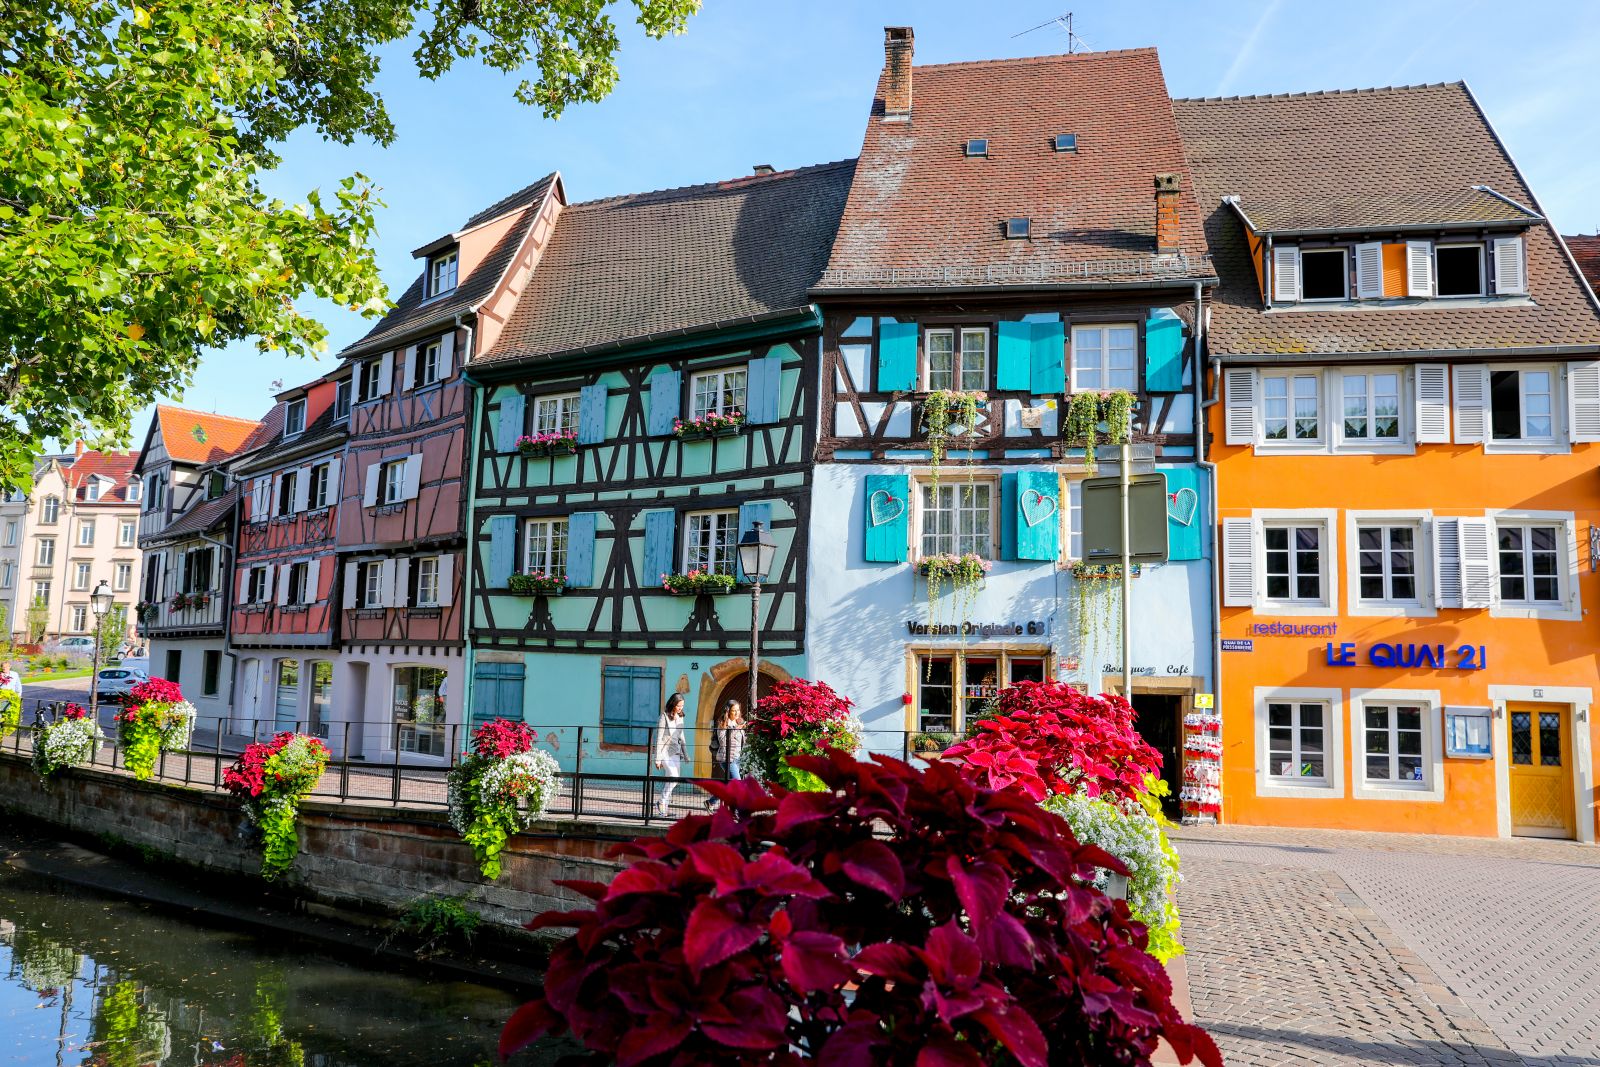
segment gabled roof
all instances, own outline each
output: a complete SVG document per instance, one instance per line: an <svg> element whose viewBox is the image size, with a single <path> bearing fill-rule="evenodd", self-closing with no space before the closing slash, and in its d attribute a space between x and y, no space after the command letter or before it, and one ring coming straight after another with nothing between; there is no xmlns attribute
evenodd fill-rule
<svg viewBox="0 0 1600 1067"><path fill-rule="evenodd" d="M549 244L494 349L480 356L473 365L574 352L808 308L808 292L824 267L856 164L851 160L716 183L573 204L562 210Z"/></svg>
<svg viewBox="0 0 1600 1067"><path fill-rule="evenodd" d="M83 503L106 504L128 503L126 492L138 454L130 452L104 452L90 449L64 465L63 478L76 500L90 480L97 477L108 480L112 485L107 489L103 489L98 500Z"/></svg>
<svg viewBox="0 0 1600 1067"><path fill-rule="evenodd" d="M1141 49L911 67L913 101L909 120L884 116L885 74L880 79L857 170L832 255L817 290L1048 286L1211 276L1191 181L1156 51ZM1182 257L1156 257L1155 175L1178 174ZM1007 217L1030 217L1031 240L1006 240L1001 229ZM989 156L965 158L964 144L969 138L987 138ZM1077 151L1054 151L1057 134L1076 134Z"/></svg>
<svg viewBox="0 0 1600 1067"><path fill-rule="evenodd" d="M1568 235L1563 238L1584 277L1594 291L1600 291L1600 235Z"/></svg>
<svg viewBox="0 0 1600 1067"><path fill-rule="evenodd" d="M1600 345L1600 315L1548 222L1536 221L1525 231L1529 297L1504 304L1425 301L1414 307L1303 309L1266 313L1241 218L1223 202L1236 194L1248 214L1252 204L1295 204L1296 219L1316 219L1313 201L1323 199L1336 219L1345 205L1368 197L1373 205L1392 205L1394 197L1435 190L1450 193L1484 185L1537 213L1539 205L1464 83L1451 83L1369 90L1173 101L1195 182L1220 283L1214 296L1209 341L1218 354L1401 353Z"/></svg>
<svg viewBox="0 0 1600 1067"><path fill-rule="evenodd" d="M166 405L157 405L156 415L164 447L168 455L177 462L198 464L216 462L236 452L259 425L256 421Z"/></svg>
<svg viewBox="0 0 1600 1067"><path fill-rule="evenodd" d="M1489 187L1480 185L1452 188L1427 182L1411 188L1377 189L1359 181L1348 185L1328 180L1328 172L1322 170L1317 181L1306 182L1301 188L1271 199L1247 202L1240 196L1229 203L1257 235L1273 234L1279 236L1343 233L1403 232L1416 230L1475 229L1492 226L1521 228L1541 220L1542 216Z"/></svg>

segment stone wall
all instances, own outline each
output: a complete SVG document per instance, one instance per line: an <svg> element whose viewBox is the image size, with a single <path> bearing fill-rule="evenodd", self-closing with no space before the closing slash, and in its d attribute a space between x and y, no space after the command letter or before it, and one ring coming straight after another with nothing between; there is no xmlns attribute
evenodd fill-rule
<svg viewBox="0 0 1600 1067"><path fill-rule="evenodd" d="M500 880L488 884L479 875L471 849L461 841L443 812L310 800L300 809L300 853L291 872L277 883L301 898L323 904L366 911L395 912L417 898L431 895L462 896L490 923L518 928L541 910L585 907L587 900L554 884L561 879L609 881L620 865L604 858L612 844L653 831L624 825L547 821L508 842ZM14 810L76 834L116 838L132 846L152 849L207 871L257 878L261 860L236 801L208 790L135 780L124 775L77 768L46 784L23 758L0 752L0 809Z"/></svg>

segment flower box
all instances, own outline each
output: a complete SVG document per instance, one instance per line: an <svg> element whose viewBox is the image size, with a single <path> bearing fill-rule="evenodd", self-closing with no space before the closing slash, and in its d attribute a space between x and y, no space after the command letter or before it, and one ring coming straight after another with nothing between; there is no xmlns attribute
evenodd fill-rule
<svg viewBox="0 0 1600 1067"><path fill-rule="evenodd" d="M528 574L514 574L509 578L508 587L514 595L525 596L562 596L566 590L567 582L564 576L551 575L539 572Z"/></svg>
<svg viewBox="0 0 1600 1067"><path fill-rule="evenodd" d="M735 435L740 432L745 421L745 415L740 411L734 411L726 414L710 413L690 420L674 419L673 433L680 441L705 439Z"/></svg>
<svg viewBox="0 0 1600 1067"><path fill-rule="evenodd" d="M517 450L526 458L536 458L546 456L571 455L575 453L577 445L577 434L573 431L551 431L519 437L516 443Z"/></svg>
<svg viewBox="0 0 1600 1067"><path fill-rule="evenodd" d="M917 564L917 571L922 577L953 585L956 589L971 586L981 582L992 566L992 562L972 553L962 555L944 554L922 557Z"/></svg>
<svg viewBox="0 0 1600 1067"><path fill-rule="evenodd" d="M1074 579L1090 581L1101 581L1120 580L1122 573L1121 564L1104 564L1073 561L1069 568ZM1142 564L1133 563L1130 577L1135 578L1140 577Z"/></svg>
<svg viewBox="0 0 1600 1067"><path fill-rule="evenodd" d="M735 578L728 574L719 574L696 570L683 574L662 574L661 579L663 588L675 595L683 596L707 594L712 595L721 595L733 592L736 584Z"/></svg>

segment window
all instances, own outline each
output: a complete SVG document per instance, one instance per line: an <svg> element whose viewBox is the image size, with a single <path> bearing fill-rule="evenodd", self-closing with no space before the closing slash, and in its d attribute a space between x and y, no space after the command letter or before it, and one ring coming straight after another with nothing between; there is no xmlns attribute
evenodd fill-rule
<svg viewBox="0 0 1600 1067"><path fill-rule="evenodd" d="M1363 728L1364 740L1363 771L1366 782L1424 788L1424 719L1427 709L1415 704L1386 704L1366 703L1363 707Z"/></svg>
<svg viewBox="0 0 1600 1067"><path fill-rule="evenodd" d="M913 726L918 732L953 734L963 729L1003 687L1021 681L1044 681L1048 672L1048 654L1044 651L966 653L944 650L918 654L916 662L916 717Z"/></svg>
<svg viewBox="0 0 1600 1067"><path fill-rule="evenodd" d="M125 592L129 590L131 585L132 563L120 562L114 565L113 591L118 592Z"/></svg>
<svg viewBox="0 0 1600 1067"><path fill-rule="evenodd" d="M532 425L532 433L576 432L580 407L580 393L536 397L534 403Z"/></svg>
<svg viewBox="0 0 1600 1067"><path fill-rule="evenodd" d="M331 471L331 465L327 461L314 465L310 470L308 494L308 508L315 510L327 507L329 503L329 479Z"/></svg>
<svg viewBox="0 0 1600 1067"><path fill-rule="evenodd" d="M86 562L74 563L74 570L72 588L76 590L86 590L90 587L91 573L91 564Z"/></svg>
<svg viewBox="0 0 1600 1067"><path fill-rule="evenodd" d="M88 627L88 610L86 605L73 605L70 609L70 630L80 633L86 631Z"/></svg>
<svg viewBox="0 0 1600 1067"><path fill-rule="evenodd" d="M746 401L746 389L747 369L742 367L693 374L691 381L691 418L700 418L711 413L726 415L743 412Z"/></svg>
<svg viewBox="0 0 1600 1067"><path fill-rule="evenodd" d="M1319 525L1266 525L1264 529L1266 598L1272 600L1320 603L1324 601L1323 580L1323 527Z"/></svg>
<svg viewBox="0 0 1600 1067"><path fill-rule="evenodd" d="M291 400L286 405L284 434L285 438L296 436L305 431L306 402L303 397Z"/></svg>
<svg viewBox="0 0 1600 1067"><path fill-rule="evenodd" d="M989 329L985 328L937 329L927 331L928 358L925 387L929 390L981 391L988 388ZM960 342L959 350L955 347L958 334Z"/></svg>
<svg viewBox="0 0 1600 1067"><path fill-rule="evenodd" d="M380 470L377 504L384 505L400 502L403 498L406 460L402 458L382 463Z"/></svg>
<svg viewBox="0 0 1600 1067"><path fill-rule="evenodd" d="M937 485L925 484L920 485L920 555L924 557L945 554L961 555L974 553L986 559L992 559L993 529L992 484L986 482L954 483L943 481Z"/></svg>
<svg viewBox="0 0 1600 1067"><path fill-rule="evenodd" d="M428 297L435 297L452 291L457 287L458 265L458 254L454 249L430 259L428 271Z"/></svg>
<svg viewBox="0 0 1600 1067"><path fill-rule="evenodd" d="M1484 246L1480 244L1463 244L1459 245L1440 245L1435 248L1436 290L1439 297L1481 296L1485 294L1484 275Z"/></svg>
<svg viewBox="0 0 1600 1067"><path fill-rule="evenodd" d="M92 519L81 519L79 525L79 537L78 544L81 546L91 546L94 544L95 524Z"/></svg>
<svg viewBox="0 0 1600 1067"><path fill-rule="evenodd" d="M1342 375L1342 392L1343 402L1341 428L1344 440L1348 442L1398 442L1401 437L1400 392L1400 374L1392 372L1347 374Z"/></svg>
<svg viewBox="0 0 1600 1067"><path fill-rule="evenodd" d="M1317 374L1299 375L1262 375L1262 436L1264 441L1312 443L1320 440L1319 387Z"/></svg>
<svg viewBox="0 0 1600 1067"><path fill-rule="evenodd" d="M1326 249L1314 250L1302 249L1300 253L1301 273L1301 299L1307 301L1330 300L1342 300L1348 297L1348 282L1347 253L1345 249Z"/></svg>
<svg viewBox="0 0 1600 1067"><path fill-rule="evenodd" d="M136 532L136 523L132 520L121 520L119 527L118 545L124 547L132 546L135 542Z"/></svg>
<svg viewBox="0 0 1600 1067"><path fill-rule="evenodd" d="M414 585L412 600L413 605L419 607L439 607L439 576L440 562L437 556L419 558L414 561L412 569L412 578Z"/></svg>
<svg viewBox="0 0 1600 1067"><path fill-rule="evenodd" d="M445 756L446 724L445 690L447 675L443 669L423 666L407 666L394 668L393 716L397 724L398 748L401 752L430 756Z"/></svg>
<svg viewBox="0 0 1600 1067"><path fill-rule="evenodd" d="M37 545L36 565L43 567L53 566L56 542L54 538L39 538Z"/></svg>
<svg viewBox="0 0 1600 1067"><path fill-rule="evenodd" d="M1328 741L1330 710L1325 702L1285 701L1267 703L1267 771L1269 779L1300 785L1330 785L1328 761Z"/></svg>
<svg viewBox="0 0 1600 1067"><path fill-rule="evenodd" d="M382 395L384 383L382 379L382 358L374 358L367 361L361 365L360 372L361 391L360 398L361 402L367 402L379 399Z"/></svg>
<svg viewBox="0 0 1600 1067"><path fill-rule="evenodd" d="M1004 232L1006 239L1028 239L1031 234L1031 220L1027 217L1012 217L1007 219Z"/></svg>
<svg viewBox="0 0 1600 1067"><path fill-rule="evenodd" d="M213 649L206 649L203 654L202 695L213 697L219 695L222 651Z"/></svg>
<svg viewBox="0 0 1600 1067"><path fill-rule="evenodd" d="M220 471L212 471L206 477L206 499L213 500L220 498L227 489L227 480L225 474Z"/></svg>
<svg viewBox="0 0 1600 1067"><path fill-rule="evenodd" d="M712 574L736 575L738 513L734 510L691 513L686 517L683 559L684 573L697 570Z"/></svg>
<svg viewBox="0 0 1600 1067"><path fill-rule="evenodd" d="M328 719L331 706L331 698L333 667L331 661L312 661L312 678L308 716L309 732L314 736L326 739L329 735L329 724Z"/></svg>
<svg viewBox="0 0 1600 1067"><path fill-rule="evenodd" d="M983 138L975 138L965 141L964 154L968 157L984 157L988 155L988 140Z"/></svg>
<svg viewBox="0 0 1600 1067"><path fill-rule="evenodd" d="M1497 524L1498 555L1500 578L1500 597L1503 602L1527 605L1548 605L1561 602L1562 568L1562 533L1560 527L1548 525L1511 525Z"/></svg>
<svg viewBox="0 0 1600 1067"><path fill-rule="evenodd" d="M1135 327L1129 325L1076 327L1071 331L1072 390L1108 391L1120 389L1132 392L1137 389L1136 351L1137 347Z"/></svg>
<svg viewBox="0 0 1600 1067"><path fill-rule="evenodd" d="M663 706L662 682L663 670L659 666L607 663L602 668L602 744L609 745L644 747L650 744L652 730L656 725Z"/></svg>
<svg viewBox="0 0 1600 1067"><path fill-rule="evenodd" d="M141 496L141 485L139 481L131 478L125 488L125 497L128 502L136 502L140 500Z"/></svg>
<svg viewBox="0 0 1600 1067"><path fill-rule="evenodd" d="M161 510L164 505L164 492L165 484L163 476L157 474L147 477L147 484L148 492L146 496L145 507L146 512L156 512Z"/></svg>
<svg viewBox="0 0 1600 1067"><path fill-rule="evenodd" d="M1055 151L1060 152L1076 152L1077 147L1075 134L1057 134L1053 140L1053 146Z"/></svg>
<svg viewBox="0 0 1600 1067"><path fill-rule="evenodd" d="M181 676L181 649L168 649L165 659L165 678L175 683L179 683ZM292 667L294 661L286 661L283 665ZM280 689L282 683L280 679Z"/></svg>
<svg viewBox="0 0 1600 1067"><path fill-rule="evenodd" d="M1554 400L1555 378L1550 369L1530 369L1526 370L1493 370L1490 374L1491 437L1497 441L1551 442L1555 440Z"/></svg>
<svg viewBox="0 0 1600 1067"><path fill-rule="evenodd" d="M1083 560L1082 491L1082 481L1074 478L1068 484L1068 558L1072 560Z"/></svg>
<svg viewBox="0 0 1600 1067"><path fill-rule="evenodd" d="M100 500L101 490L100 479L92 478L85 484L85 496L88 501L94 502Z"/></svg>
<svg viewBox="0 0 1600 1067"><path fill-rule="evenodd" d="M441 342L435 341L418 347L416 351L417 364L413 378L415 389L436 383L439 379L441 350Z"/></svg>
<svg viewBox="0 0 1600 1067"><path fill-rule="evenodd" d="M14 566L11 560L0 561L0 588L9 589L13 587L14 573Z"/></svg>
<svg viewBox="0 0 1600 1067"><path fill-rule="evenodd" d="M521 572L529 574L539 572L553 576L564 577L566 572L567 520L563 518L553 519L529 519L524 528L524 546Z"/></svg>
<svg viewBox="0 0 1600 1067"><path fill-rule="evenodd" d="M361 564L358 573L360 584L359 590L360 594L359 601L361 607L369 609L381 608L385 605L384 578L384 569L382 561L370 561Z"/></svg>
<svg viewBox="0 0 1600 1067"><path fill-rule="evenodd" d="M1400 603L1419 603L1417 544L1419 537L1418 526L1409 525L1362 525L1357 528L1358 565L1359 569L1358 596L1361 601Z"/></svg>
<svg viewBox="0 0 1600 1067"><path fill-rule="evenodd" d="M310 602L308 598L308 585L309 565L305 562L296 562L289 565L286 601L287 605L304 605Z"/></svg>
<svg viewBox="0 0 1600 1067"><path fill-rule="evenodd" d="M18 527L18 523L14 520L6 522L4 544L7 548L17 545Z"/></svg>
<svg viewBox="0 0 1600 1067"><path fill-rule="evenodd" d="M33 604L38 605L49 604L52 588L52 583L46 579L33 582Z"/></svg>
<svg viewBox="0 0 1600 1067"><path fill-rule="evenodd" d="M159 584L164 556L155 554L146 554L144 561L145 570L143 600L154 602L160 598L161 594Z"/></svg>
<svg viewBox="0 0 1600 1067"><path fill-rule="evenodd" d="M268 583L268 569L264 566L253 566L248 573L246 599L247 603L263 603L270 599L270 591Z"/></svg>
<svg viewBox="0 0 1600 1067"><path fill-rule="evenodd" d="M203 593L212 591L216 549L210 547L188 550L184 553L181 578L181 589L187 593Z"/></svg>
<svg viewBox="0 0 1600 1067"><path fill-rule="evenodd" d="M334 405L334 421L343 421L348 419L352 404L353 386L351 378L340 379L336 386Z"/></svg>
<svg viewBox="0 0 1600 1067"><path fill-rule="evenodd" d="M43 503L41 513L41 524L53 525L58 522L61 499L53 495L46 498Z"/></svg>
<svg viewBox="0 0 1600 1067"><path fill-rule="evenodd" d="M278 500L277 515L286 516L293 513L297 491L299 473L296 469L280 473L278 477Z"/></svg>

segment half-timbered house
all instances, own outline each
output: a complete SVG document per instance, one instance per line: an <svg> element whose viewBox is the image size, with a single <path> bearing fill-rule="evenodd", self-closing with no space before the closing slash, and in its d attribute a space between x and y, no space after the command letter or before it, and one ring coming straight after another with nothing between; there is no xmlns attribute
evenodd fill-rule
<svg viewBox="0 0 1600 1067"><path fill-rule="evenodd" d="M508 715L544 725L583 726L585 768L639 770L649 731L671 692L686 695L690 725L704 725L722 699L747 693L751 597L735 558L738 538L761 522L777 543L776 561L760 596L761 684L804 672L811 460L820 315L806 294L824 265L854 167L850 161L781 172L766 167L738 180L568 205L503 332L468 365L481 397L474 421L471 573L472 718ZM675 595L667 580L694 572L724 577L728 592ZM698 744L692 756L703 772L707 755ZM578 755L570 742L558 754L569 763Z"/></svg>

